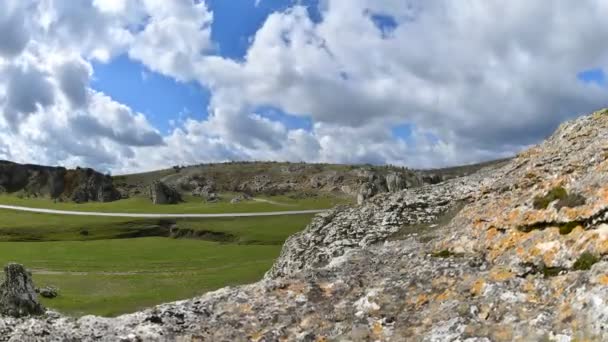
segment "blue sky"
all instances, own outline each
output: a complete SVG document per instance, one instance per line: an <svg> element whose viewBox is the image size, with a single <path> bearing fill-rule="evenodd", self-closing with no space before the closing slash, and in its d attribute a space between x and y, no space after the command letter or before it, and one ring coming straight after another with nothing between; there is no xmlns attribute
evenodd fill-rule
<svg viewBox="0 0 608 342"><path fill-rule="evenodd" d="M131 60L128 56L122 55L112 59L109 63L93 62L94 79L91 85L93 89L104 92L117 101L125 104L133 109L146 115L149 120L161 133L166 134L173 128L169 123L190 118L201 120L208 117L207 109L210 98L210 92L196 82L183 83L151 71L139 62ZM243 61L252 38L271 13L284 11L293 5L294 1L278 0L262 0L256 5L256 0L208 0L207 4L214 17L211 37L215 45L215 54L238 61ZM259 107L252 110L257 114L281 122L291 129L298 128L309 130L312 128L312 121L305 117L286 114L276 107ZM319 21L318 0L307 0L298 2L307 7L310 17ZM391 20L381 15L377 20L384 29L391 28Z"/></svg>
<svg viewBox="0 0 608 342"><path fill-rule="evenodd" d="M527 0L512 0L508 4L479 0L466 1L298 0L117 0L41 1L3 0L0 27L10 27L0 37L0 158L31 163L92 167L115 172L143 171L179 164L226 161L233 159L357 163L376 162L425 167L459 164L510 156L548 137L562 121L608 106L608 50L603 44L608 38L608 30L603 30L608 9L595 3L553 2L541 7ZM501 23L486 19L501 16Z"/></svg>

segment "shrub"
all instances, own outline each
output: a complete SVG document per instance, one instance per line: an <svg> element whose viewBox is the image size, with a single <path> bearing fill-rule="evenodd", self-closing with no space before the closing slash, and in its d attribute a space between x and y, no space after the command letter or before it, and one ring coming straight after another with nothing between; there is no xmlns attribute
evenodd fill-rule
<svg viewBox="0 0 608 342"><path fill-rule="evenodd" d="M559 231L561 235L566 235L568 234L578 226L580 225L580 223L575 221L573 221L560 225L559 227Z"/></svg>
<svg viewBox="0 0 608 342"><path fill-rule="evenodd" d="M432 256L438 258L448 258L453 256L454 257L460 257L464 255L460 253L455 253L450 251L446 249L447 250L443 250L436 252L432 253Z"/></svg>
<svg viewBox="0 0 608 342"><path fill-rule="evenodd" d="M561 187L556 187L552 189L544 196L538 196L534 198L533 203L533 207L538 210L542 209L546 209L550 203L556 200L564 199L568 196L567 192L564 188L560 186Z"/></svg>
<svg viewBox="0 0 608 342"><path fill-rule="evenodd" d="M589 252L583 252L575 262L573 265L573 269L576 270L589 270L592 266L594 264L598 262L599 258Z"/></svg>

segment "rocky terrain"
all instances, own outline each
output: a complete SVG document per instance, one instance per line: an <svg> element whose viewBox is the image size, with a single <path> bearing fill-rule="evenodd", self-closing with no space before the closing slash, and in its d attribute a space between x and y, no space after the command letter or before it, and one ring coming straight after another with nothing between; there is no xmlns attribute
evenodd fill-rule
<svg viewBox="0 0 608 342"><path fill-rule="evenodd" d="M156 182L161 182L169 188L177 190L181 193L199 197L208 202L218 201L218 193L233 192L246 196L253 195L271 195L289 194L295 196L315 196L321 194L329 194L356 198L359 204L379 193L395 192L428 184L434 184L453 178L470 174L485 166L505 163L504 159L492 162L467 166L432 170L413 170L401 167L362 165L344 165L264 162L238 162L200 165L185 167L174 167L173 169L141 174L118 176L114 177L116 184L120 191L132 197L147 193L147 189Z"/></svg>
<svg viewBox="0 0 608 342"><path fill-rule="evenodd" d="M44 197L60 200L73 201L78 203L92 201L108 202L120 199L120 193L113 185L112 178L90 169L78 168L74 170L69 170L62 167L51 167L35 165L26 165L5 161L0 161L0 193L16 193L23 196Z"/></svg>
<svg viewBox="0 0 608 342"><path fill-rule="evenodd" d="M547 141L522 153L504 165L492 165L468 176L390 193L381 193L354 207L339 207L317 216L307 228L287 241L278 260L262 281L246 286L225 288L190 300L167 304L116 318L85 317L74 319L50 312L39 318L5 318L0 321L0 341L54 340L61 341L366 341L608 341L608 231L608 109L564 124Z"/></svg>

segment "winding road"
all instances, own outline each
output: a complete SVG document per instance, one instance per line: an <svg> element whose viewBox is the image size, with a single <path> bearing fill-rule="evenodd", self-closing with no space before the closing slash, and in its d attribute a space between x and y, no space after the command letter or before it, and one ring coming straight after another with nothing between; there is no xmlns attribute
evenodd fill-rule
<svg viewBox="0 0 608 342"><path fill-rule="evenodd" d="M12 210L37 213L64 215L79 216L119 217L142 218L205 218L240 217L280 216L287 215L292 215L315 214L327 211L329 209L321 210L304 210L284 211L262 212L236 213L219 213L197 214L186 214L138 213L117 213L95 212L73 211L59 210L36 208L8 205L0 205L0 209Z"/></svg>

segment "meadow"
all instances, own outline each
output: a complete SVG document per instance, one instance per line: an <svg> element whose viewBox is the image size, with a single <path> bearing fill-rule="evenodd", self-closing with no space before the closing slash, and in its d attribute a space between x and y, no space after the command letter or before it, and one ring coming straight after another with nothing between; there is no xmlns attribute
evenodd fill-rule
<svg viewBox="0 0 608 342"><path fill-rule="evenodd" d="M178 204L158 206L153 204L147 197L134 197L106 203L94 202L80 203L52 201L48 198L22 197L11 195L0 195L0 204L20 206L35 208L42 208L59 210L99 212L128 213L156 213L179 214L214 213L234 213L283 211L304 210L325 209L341 204L347 204L352 202L349 198L324 195L309 198L295 199L286 195L276 196L259 196L254 200L245 201L233 204L229 201L235 195L230 193L220 194L221 200L216 203L204 203L200 197L188 196L183 197L184 201Z"/></svg>
<svg viewBox="0 0 608 342"><path fill-rule="evenodd" d="M167 232L161 228L166 222L148 219L132 219L105 217L66 216L0 210L0 264L19 262L31 270L37 286L57 286L60 290L60 296L54 299L43 299L44 304L51 309L73 316L91 314L113 316L134 311L157 304L187 298L226 286L253 282L261 278L279 255L284 239L301 230L310 222L312 215L277 216L241 218L184 219L172 220L168 223L183 229L216 233L204 235L197 239L179 239L163 236ZM229 239L217 239L227 235Z"/></svg>

